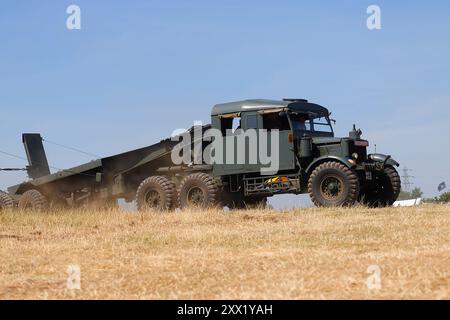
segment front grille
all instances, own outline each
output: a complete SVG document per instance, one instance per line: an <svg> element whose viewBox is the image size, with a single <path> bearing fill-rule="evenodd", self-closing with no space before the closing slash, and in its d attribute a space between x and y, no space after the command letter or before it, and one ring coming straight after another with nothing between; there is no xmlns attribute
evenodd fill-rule
<svg viewBox="0 0 450 320"><path fill-rule="evenodd" d="M364 171L374 171L376 170L376 166L375 163L364 163L363 166Z"/></svg>
<svg viewBox="0 0 450 320"><path fill-rule="evenodd" d="M383 170L383 163L378 162L375 162L371 163L363 163L362 166L364 171L378 171Z"/></svg>

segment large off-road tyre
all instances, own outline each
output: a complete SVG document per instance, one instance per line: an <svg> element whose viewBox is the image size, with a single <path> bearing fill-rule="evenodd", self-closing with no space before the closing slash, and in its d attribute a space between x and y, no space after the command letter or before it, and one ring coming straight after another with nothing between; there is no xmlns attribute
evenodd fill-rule
<svg viewBox="0 0 450 320"><path fill-rule="evenodd" d="M316 206L325 207L352 206L356 202L359 192L359 183L357 175L350 169L344 165L338 162L325 162L316 167L310 176L308 184L308 191L312 201Z"/></svg>
<svg viewBox="0 0 450 320"><path fill-rule="evenodd" d="M21 196L19 200L18 207L19 209L24 210L43 211L47 209L48 207L48 203L45 197L42 193L37 190L29 190L24 193Z"/></svg>
<svg viewBox="0 0 450 320"><path fill-rule="evenodd" d="M14 202L11 196L8 194L4 192L0 191L0 212L8 210L12 210L14 207Z"/></svg>
<svg viewBox="0 0 450 320"><path fill-rule="evenodd" d="M212 207L216 205L218 201L218 188L217 184L215 180L211 175L204 173L194 173L184 178L182 182L181 182L178 194L179 204L180 208L195 207L205 208Z"/></svg>
<svg viewBox="0 0 450 320"><path fill-rule="evenodd" d="M151 210L166 211L171 210L174 206L176 202L176 189L174 183L165 177L161 176L151 176L143 181L139 186L136 193L136 202L138 210L141 211Z"/></svg>
<svg viewBox="0 0 450 320"><path fill-rule="evenodd" d="M396 169L391 166L385 167L383 172L374 175L374 179L372 184L368 185L362 189L359 198L360 203L373 208L383 207L390 206L396 201L400 193L401 187L401 180L399 175Z"/></svg>

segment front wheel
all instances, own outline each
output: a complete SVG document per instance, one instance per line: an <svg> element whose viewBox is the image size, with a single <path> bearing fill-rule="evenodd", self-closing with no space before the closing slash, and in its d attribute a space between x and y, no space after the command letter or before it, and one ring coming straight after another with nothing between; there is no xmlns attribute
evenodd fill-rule
<svg viewBox="0 0 450 320"><path fill-rule="evenodd" d="M374 180L371 184L364 187L361 191L359 198L359 202L363 204L373 208L391 206L397 199L400 193L401 185L401 180L399 175L396 169L391 166L386 166L383 171L375 175L374 176Z"/></svg>
<svg viewBox="0 0 450 320"><path fill-rule="evenodd" d="M308 189L309 195L316 206L323 207L350 206L356 202L359 192L359 182L355 173L343 164L336 162L325 162L316 167L309 178Z"/></svg>

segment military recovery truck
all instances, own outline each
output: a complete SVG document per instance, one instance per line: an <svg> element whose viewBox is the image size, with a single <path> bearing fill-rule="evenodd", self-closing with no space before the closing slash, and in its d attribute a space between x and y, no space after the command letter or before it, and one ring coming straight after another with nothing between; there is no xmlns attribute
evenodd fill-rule
<svg viewBox="0 0 450 320"><path fill-rule="evenodd" d="M269 175L262 173L262 164L248 163L248 153L242 163L186 163L174 165L171 155L179 142L169 138L147 147L100 159L66 170L51 174L44 149L41 136L37 134L23 134L23 141L29 164L27 169L30 180L9 188L8 193L0 192L0 210L17 207L23 209L45 210L52 207L114 206L119 198L130 202L135 201L139 210L157 209L162 211L190 207L226 206L232 209L264 206L268 197L280 194L308 194L316 206L351 206L358 202L373 207L391 206L399 195L401 182L396 167L400 166L391 156L382 154L367 154L368 141L361 138L361 131L353 127L348 137L335 138L329 109L302 99L285 99L280 100L247 100L215 105L211 111L211 125L201 126L201 133L211 128L221 131L225 137L229 131L236 139L247 130L265 131L269 137L277 132L279 141L278 157L279 161L277 171ZM190 143L194 149L195 142L194 127L189 130ZM210 144L202 139L200 151L204 151ZM233 131L236 121L240 125Z"/></svg>

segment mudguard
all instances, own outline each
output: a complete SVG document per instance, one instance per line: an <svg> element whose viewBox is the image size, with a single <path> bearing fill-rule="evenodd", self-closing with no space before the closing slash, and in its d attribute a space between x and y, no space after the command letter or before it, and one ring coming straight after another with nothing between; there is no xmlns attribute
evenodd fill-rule
<svg viewBox="0 0 450 320"><path fill-rule="evenodd" d="M312 168L317 167L315 166L321 163L329 160L332 161L337 161L343 164L349 168L352 168L353 164L349 162L349 158L343 157L334 156L330 155L325 155L327 156L323 156L316 159L307 167L306 172L309 173Z"/></svg>
<svg viewBox="0 0 450 320"><path fill-rule="evenodd" d="M381 162L386 164L388 165L395 166L399 167L400 165L397 161L392 158L391 157L390 155L380 154L376 153L378 154L371 154L368 156L369 158L370 159L377 162Z"/></svg>

